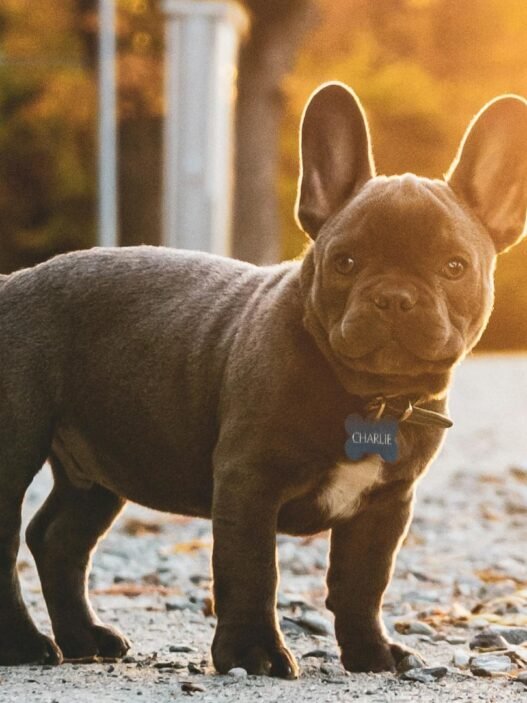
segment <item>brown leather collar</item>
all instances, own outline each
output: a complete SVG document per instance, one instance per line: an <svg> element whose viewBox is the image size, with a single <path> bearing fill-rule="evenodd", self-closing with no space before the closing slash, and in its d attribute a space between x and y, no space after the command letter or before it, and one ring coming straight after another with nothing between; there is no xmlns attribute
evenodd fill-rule
<svg viewBox="0 0 527 703"><path fill-rule="evenodd" d="M399 420L399 422L407 422L410 424L448 428L452 426L453 422L445 415L419 406L419 403L424 402L420 399L414 400L399 396L376 396L367 403L365 407L365 413L368 419L378 420L386 416L392 416Z"/></svg>

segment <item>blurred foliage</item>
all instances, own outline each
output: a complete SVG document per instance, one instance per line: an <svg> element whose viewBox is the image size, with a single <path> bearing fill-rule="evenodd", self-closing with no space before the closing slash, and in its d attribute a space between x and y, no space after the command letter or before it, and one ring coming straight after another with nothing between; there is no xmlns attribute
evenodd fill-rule
<svg viewBox="0 0 527 703"><path fill-rule="evenodd" d="M351 85L364 103L371 125L377 166L380 173L413 172L439 178L447 169L470 117L489 99L503 92L527 93L527 3L523 0L317 0L319 20L307 36L295 70L286 80L286 113L281 137L282 169L278 184L283 226L283 256L298 256L306 242L292 218L298 172L297 131L302 108L311 91L322 81L339 79ZM95 43L97 24L96 0L62 0L53 4L39 0L2 0L0 11L0 270L31 264L58 251L88 246L95 242L96 134ZM162 113L162 23L156 0L118 0L119 88L119 121L157 117ZM523 285L523 272L527 270L527 243L501 258L498 273L496 313L482 344L488 348L527 347L527 286Z"/></svg>
<svg viewBox="0 0 527 703"><path fill-rule="evenodd" d="M285 85L289 106L282 134L283 177L280 183L285 257L297 256L306 243L292 222L291 213L295 198L298 173L297 125L309 94L323 81L340 80L351 86L363 102L371 127L374 151L378 172L390 174L411 171L430 177L441 177L447 170L470 118L490 99L499 94L511 92L527 95L527 1L518 0L355 0L350 1L318 0L319 22L304 46L294 71ZM527 348L527 246L526 242L500 258L498 266L496 305L492 320L478 348Z"/></svg>
<svg viewBox="0 0 527 703"><path fill-rule="evenodd" d="M1 0L0 14L0 269L4 271L29 265L62 251L90 246L95 243L96 211L96 125L97 100L95 71L96 67L97 0L63 0L59 3L47 3L42 0ZM162 24L153 0L119 0L118 26L119 122L161 112L162 70Z"/></svg>
<svg viewBox="0 0 527 703"><path fill-rule="evenodd" d="M91 166L93 155L93 120L95 96L93 81L82 69L75 33L69 31L71 22L68 4L52 4L15 0L4 0L0 8L0 229L2 236L1 264L3 269L39 260L45 254L85 245L92 241L93 223L92 208L94 181Z"/></svg>

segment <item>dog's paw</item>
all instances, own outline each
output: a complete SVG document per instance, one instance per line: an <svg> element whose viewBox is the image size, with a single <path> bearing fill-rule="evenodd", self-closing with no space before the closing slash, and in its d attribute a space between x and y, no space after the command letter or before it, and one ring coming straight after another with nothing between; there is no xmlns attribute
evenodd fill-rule
<svg viewBox="0 0 527 703"><path fill-rule="evenodd" d="M125 655L130 648L131 644L129 640L114 627L100 625L94 625L88 628L80 629L68 633L57 635L57 640L66 659L89 659L97 657L119 658Z"/></svg>
<svg viewBox="0 0 527 703"><path fill-rule="evenodd" d="M359 644L355 647L343 647L341 657L344 668L351 672L379 672L388 671L395 672L400 662L407 656L412 655L422 659L415 651L398 643L391 642L387 640L380 640L370 644Z"/></svg>
<svg viewBox="0 0 527 703"><path fill-rule="evenodd" d="M63 662L63 656L61 651L52 639L38 632L36 632L23 638L14 638L8 641L4 641L0 642L0 665L35 664L57 665Z"/></svg>
<svg viewBox="0 0 527 703"><path fill-rule="evenodd" d="M218 672L224 674L233 668L240 667L246 670L249 674L273 676L288 679L294 679L298 677L298 666L294 657L283 643L280 633L270 627L237 627L222 627L217 630L212 647L213 662Z"/></svg>

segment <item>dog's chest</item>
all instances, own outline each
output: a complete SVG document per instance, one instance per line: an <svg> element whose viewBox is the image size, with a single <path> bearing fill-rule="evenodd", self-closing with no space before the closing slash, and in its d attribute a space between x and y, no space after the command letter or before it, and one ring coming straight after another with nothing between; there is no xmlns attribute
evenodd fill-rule
<svg viewBox="0 0 527 703"><path fill-rule="evenodd" d="M333 519L351 517L359 507L361 498L366 492L382 482L382 459L375 454L360 461L343 463L337 465L318 497L318 504L327 516Z"/></svg>

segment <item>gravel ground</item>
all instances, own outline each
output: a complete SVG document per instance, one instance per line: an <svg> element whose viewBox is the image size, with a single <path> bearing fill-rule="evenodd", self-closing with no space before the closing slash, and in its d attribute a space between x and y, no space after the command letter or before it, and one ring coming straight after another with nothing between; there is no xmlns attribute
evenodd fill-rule
<svg viewBox="0 0 527 703"><path fill-rule="evenodd" d="M432 671L411 671L405 676L423 679L425 683L390 674L346 674L339 665L330 614L324 609L324 577L327 555L327 535L306 539L279 537L281 575L279 611L287 641L303 667L300 680L290 682L252 677L220 676L213 673L209 651L215 620L209 613L210 553L211 535L209 522L156 513L130 504L96 553L90 583L93 602L104 621L116 624L133 640L133 648L125 661L84 664L68 663L58 667L25 666L0 669L0 702L62 703L152 701L162 703L191 695L201 701L318 701L368 701L372 703L434 701L527 701L527 686L516 679L527 666L527 648L505 640L522 640L522 631L514 628L527 627L527 431L527 356L483 356L470 359L458 371L451 399L451 414L455 423L439 458L420 486L413 525L398 560L395 575L385 601L385 619L394 636L420 650ZM19 564L25 596L42 631L50 630L33 561L23 544ZM46 468L32 484L25 505L26 521L51 487Z"/></svg>

